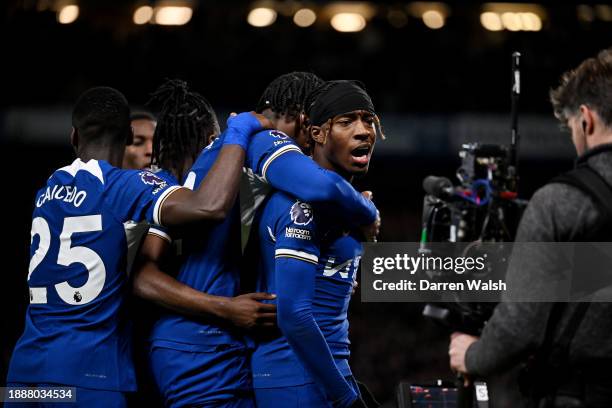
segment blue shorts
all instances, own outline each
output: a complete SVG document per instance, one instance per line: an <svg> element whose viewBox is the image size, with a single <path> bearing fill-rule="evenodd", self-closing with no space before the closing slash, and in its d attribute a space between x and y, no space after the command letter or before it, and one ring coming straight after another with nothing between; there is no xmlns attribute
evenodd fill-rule
<svg viewBox="0 0 612 408"><path fill-rule="evenodd" d="M258 388L254 389L257 408L275 408L279 406L279 401L282 401L282 408L331 408L332 406L319 386L313 383L296 386L272 388ZM353 376L346 376L346 380L356 393L359 395L359 388Z"/></svg>
<svg viewBox="0 0 612 408"><path fill-rule="evenodd" d="M119 391L113 391L89 389L80 387L76 387L76 402L67 402L63 403L57 402L5 402L4 407L7 408L96 408L106 408L110 407L123 408L127 408L127 394ZM69 385L42 383L36 384L10 383L6 387L73 387Z"/></svg>
<svg viewBox="0 0 612 408"><path fill-rule="evenodd" d="M213 350L209 352L179 350L153 345L150 352L150 367L157 386L167 406L172 407L205 407L240 408L254 408L254 402L247 348L232 348L224 350Z"/></svg>

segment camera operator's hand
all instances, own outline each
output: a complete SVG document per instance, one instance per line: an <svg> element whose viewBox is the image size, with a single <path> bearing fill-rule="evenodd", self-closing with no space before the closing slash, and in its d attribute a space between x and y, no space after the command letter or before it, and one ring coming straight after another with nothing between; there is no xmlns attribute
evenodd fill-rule
<svg viewBox="0 0 612 408"><path fill-rule="evenodd" d="M377 242L377 237L380 231L381 221L380 214L377 210L376 220L371 224L367 226L362 227L361 229L366 241L371 242ZM360 194L372 202L373 196L372 191L364 191Z"/></svg>
<svg viewBox="0 0 612 408"><path fill-rule="evenodd" d="M478 337L473 336L458 332L454 332L451 336L451 341L449 346L450 368L462 374L468 374L465 360L466 352L471 345L478 340Z"/></svg>

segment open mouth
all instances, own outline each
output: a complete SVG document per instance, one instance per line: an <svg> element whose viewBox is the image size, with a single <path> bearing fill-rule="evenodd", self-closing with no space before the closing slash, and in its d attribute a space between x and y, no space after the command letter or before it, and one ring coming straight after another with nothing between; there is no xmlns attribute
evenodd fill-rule
<svg viewBox="0 0 612 408"><path fill-rule="evenodd" d="M351 151L351 155L353 156L354 161L358 164L363 165L367 165L369 160L369 154L371 150L371 146L369 145L363 145L356 148Z"/></svg>

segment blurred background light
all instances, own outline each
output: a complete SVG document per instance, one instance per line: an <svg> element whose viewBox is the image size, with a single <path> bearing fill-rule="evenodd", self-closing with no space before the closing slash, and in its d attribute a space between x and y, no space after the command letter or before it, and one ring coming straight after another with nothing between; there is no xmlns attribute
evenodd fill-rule
<svg viewBox="0 0 612 408"><path fill-rule="evenodd" d="M430 29L440 29L445 25L446 19L450 13L450 8L446 3L438 2L413 2L408 5L407 8L411 16L422 20L423 24Z"/></svg>
<svg viewBox="0 0 612 408"><path fill-rule="evenodd" d="M264 27L272 25L276 21L277 13L274 9L266 7L259 7L251 10L248 15L247 20L250 25L256 27Z"/></svg>
<svg viewBox="0 0 612 408"><path fill-rule="evenodd" d="M331 25L336 31L345 33L362 31L366 26L369 20L377 13L377 9L372 3L366 2L335 2L327 5L323 8L322 13L324 19L329 19Z"/></svg>
<svg viewBox="0 0 612 408"><path fill-rule="evenodd" d="M547 12L541 5L529 3L484 3L480 17L481 26L490 31L496 31L507 30L512 32L523 31L540 31L543 26L543 20L547 18Z"/></svg>
<svg viewBox="0 0 612 408"><path fill-rule="evenodd" d="M581 4L583 5L578 5L576 9L579 21L584 22L590 23L590 22L594 21L595 17L594 11L592 7L589 5Z"/></svg>
<svg viewBox="0 0 612 408"><path fill-rule="evenodd" d="M79 14L79 9L78 5L71 4L69 5L65 5L60 8L57 14L57 21L61 24L70 24L74 22L78 18Z"/></svg>
<svg viewBox="0 0 612 408"><path fill-rule="evenodd" d="M297 11L294 15L293 20L296 25L300 27L308 27L314 24L317 18L316 13L312 9L306 8L302 8Z"/></svg>
<svg viewBox="0 0 612 408"><path fill-rule="evenodd" d="M598 4L600 5L595 5L595 14L597 18L605 22L609 22L612 21L612 6L603 4Z"/></svg>
<svg viewBox="0 0 612 408"><path fill-rule="evenodd" d="M481 23L484 28L490 31L502 31L503 27L500 15L496 13L492 12L485 12L480 14L480 19Z"/></svg>
<svg viewBox="0 0 612 408"><path fill-rule="evenodd" d="M186 24L191 20L193 13L192 8L187 6L177 6L163 5L155 8L154 13L154 20L155 24L162 25L177 26Z"/></svg>
<svg viewBox="0 0 612 408"><path fill-rule="evenodd" d="M332 27L337 31L342 32L358 32L364 29L366 25L366 20L361 14L357 13L338 13L332 17L331 22Z"/></svg>
<svg viewBox="0 0 612 408"><path fill-rule="evenodd" d="M422 16L423 23L429 28L434 29L438 29L443 27L445 23L445 19L443 15L439 11L435 10L427 10Z"/></svg>
<svg viewBox="0 0 612 408"><path fill-rule="evenodd" d="M146 24L150 22L153 16L153 8L150 6L141 6L136 9L133 16L133 20L135 24L140 25Z"/></svg>

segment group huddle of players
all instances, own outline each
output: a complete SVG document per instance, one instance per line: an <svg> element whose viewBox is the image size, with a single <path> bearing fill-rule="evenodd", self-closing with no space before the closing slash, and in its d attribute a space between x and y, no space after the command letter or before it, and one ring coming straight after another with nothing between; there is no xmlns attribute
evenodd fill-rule
<svg viewBox="0 0 612 408"><path fill-rule="evenodd" d="M349 348L347 312L362 249L359 242L375 238L379 224L378 211L367 195L358 193L350 183L354 176L366 173L380 127L373 104L362 84L352 81L323 81L311 73L295 72L278 77L267 87L255 111L230 116L225 132L220 133L216 115L207 100L179 80L168 80L154 93L150 102L157 114L150 170L121 169L125 148L134 141L128 102L118 90L98 86L83 93L73 108L71 141L78 158L71 164L56 170L35 196L28 282L30 297L24 332L13 351L6 383L12 387L76 386L78 407L127 407L127 394L137 389L132 350L146 348L147 367L167 407L338 407L365 406L348 364ZM142 316L126 313L127 300L134 294L163 307L144 343L134 345L129 327Z"/></svg>

